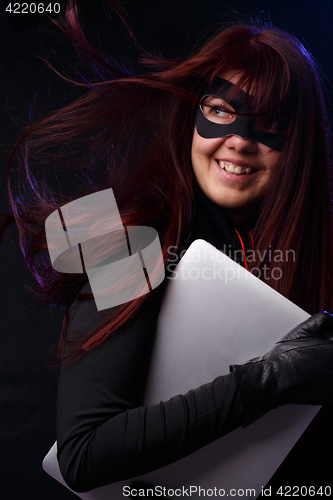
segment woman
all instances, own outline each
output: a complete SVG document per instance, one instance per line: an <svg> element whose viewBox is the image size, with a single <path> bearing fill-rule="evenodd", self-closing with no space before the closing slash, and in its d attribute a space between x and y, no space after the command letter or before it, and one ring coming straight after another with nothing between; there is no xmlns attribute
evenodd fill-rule
<svg viewBox="0 0 333 500"><path fill-rule="evenodd" d="M113 309L97 312L85 275L57 273L40 250L46 247L44 225L48 215L71 200L109 187L113 188L124 226L143 225L154 227L158 231L167 268L171 248L180 253L199 237L220 248L228 248L233 252L244 248L244 266L269 270L262 278L271 286L312 314L323 309L332 310L332 291L328 272L332 234L329 187L330 150L327 117L319 78L314 61L301 44L290 35L269 26L237 23L221 31L201 49L182 62L149 58L143 61L145 69L137 77L98 54L85 40L78 24L75 6L69 1L66 31L99 71L100 79L87 85L90 89L82 98L34 126L18 144L19 176L10 184L12 207L20 232L22 247L29 265L40 283L42 296L69 308L62 342L64 366L60 376L58 410L58 458L65 481L76 491L85 491L112 482L139 475L177 460L241 425L248 425L269 410L283 404L332 404L332 345L325 335L333 331L332 317L324 313L317 314L295 329L263 359L233 367L232 372L188 393L148 407L140 407L158 313L167 280L153 292ZM295 259L272 261L258 258L270 248L284 256L289 249L294 251ZM96 242L96 249L103 259L110 249ZM246 259L246 249L252 250L251 259Z"/></svg>

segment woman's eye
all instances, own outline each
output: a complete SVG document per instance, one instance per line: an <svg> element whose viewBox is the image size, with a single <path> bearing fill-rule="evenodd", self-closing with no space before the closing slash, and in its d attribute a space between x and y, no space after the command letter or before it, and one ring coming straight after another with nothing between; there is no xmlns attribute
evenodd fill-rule
<svg viewBox="0 0 333 500"><path fill-rule="evenodd" d="M230 105L220 98L213 96L206 96L201 103L201 109L206 118L211 121L215 123L222 124L227 124L231 123L235 120L236 116L234 113L236 111Z"/></svg>
<svg viewBox="0 0 333 500"><path fill-rule="evenodd" d="M211 112L218 117L225 118L232 118L232 114L228 111L220 108L212 108Z"/></svg>

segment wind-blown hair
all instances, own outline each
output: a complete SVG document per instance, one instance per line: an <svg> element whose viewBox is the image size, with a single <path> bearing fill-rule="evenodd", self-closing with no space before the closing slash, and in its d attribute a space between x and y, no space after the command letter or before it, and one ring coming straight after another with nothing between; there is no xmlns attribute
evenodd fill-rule
<svg viewBox="0 0 333 500"><path fill-rule="evenodd" d="M310 313L323 309L332 309L333 300L331 281L329 276L332 236L330 191L331 147L328 120L319 73L313 58L295 37L268 24L237 22L224 26L201 48L196 50L184 60L167 60L157 56L144 56L135 75L95 49L86 41L78 20L75 2L69 1L64 22L59 25L89 64L95 76L89 83L76 82L88 90L75 101L32 126L16 146L11 156L8 172L12 208L19 231L21 246L28 265L39 283L39 293L46 299L68 308L79 294L85 275L60 274L54 270L47 255L44 223L49 214L71 200L112 186L124 225L144 225L153 227L159 232L164 258L168 258L168 247L178 246L188 233L193 213L193 190L194 176L191 164L191 147L196 109L203 91L214 78L232 68L243 73L235 89L253 86L255 116L263 123L279 115L285 125L285 136L276 175L266 197L262 200L258 219L253 229L254 249L262 255L269 248L283 252L294 250L297 261L268 262L250 262L251 267L280 267L283 279L270 279L267 283ZM110 312L110 317L101 326L90 333L70 354L73 359L98 345L139 311L148 296L143 296Z"/></svg>

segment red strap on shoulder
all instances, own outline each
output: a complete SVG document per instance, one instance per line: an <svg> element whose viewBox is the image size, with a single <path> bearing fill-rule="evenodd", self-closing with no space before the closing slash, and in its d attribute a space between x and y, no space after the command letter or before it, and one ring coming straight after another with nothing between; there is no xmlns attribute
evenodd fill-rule
<svg viewBox="0 0 333 500"><path fill-rule="evenodd" d="M249 269L249 267L247 263L246 257L246 253L244 244L242 239L239 233L236 228L234 228L237 234L240 241L244 257L244 261L245 267L248 271ZM249 231L249 233L251 240L252 250L254 246L254 244L253 237L252 232L253 231Z"/></svg>

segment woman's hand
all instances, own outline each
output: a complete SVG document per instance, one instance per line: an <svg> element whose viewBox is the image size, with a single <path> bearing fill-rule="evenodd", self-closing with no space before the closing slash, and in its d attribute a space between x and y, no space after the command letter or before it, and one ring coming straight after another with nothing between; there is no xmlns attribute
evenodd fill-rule
<svg viewBox="0 0 333 500"><path fill-rule="evenodd" d="M325 312L320 312L301 323L284 336L269 352L262 356L248 361L241 365L233 365L229 368L235 374L244 409L244 426L247 426L271 409L287 404L333 405L333 316Z"/></svg>

